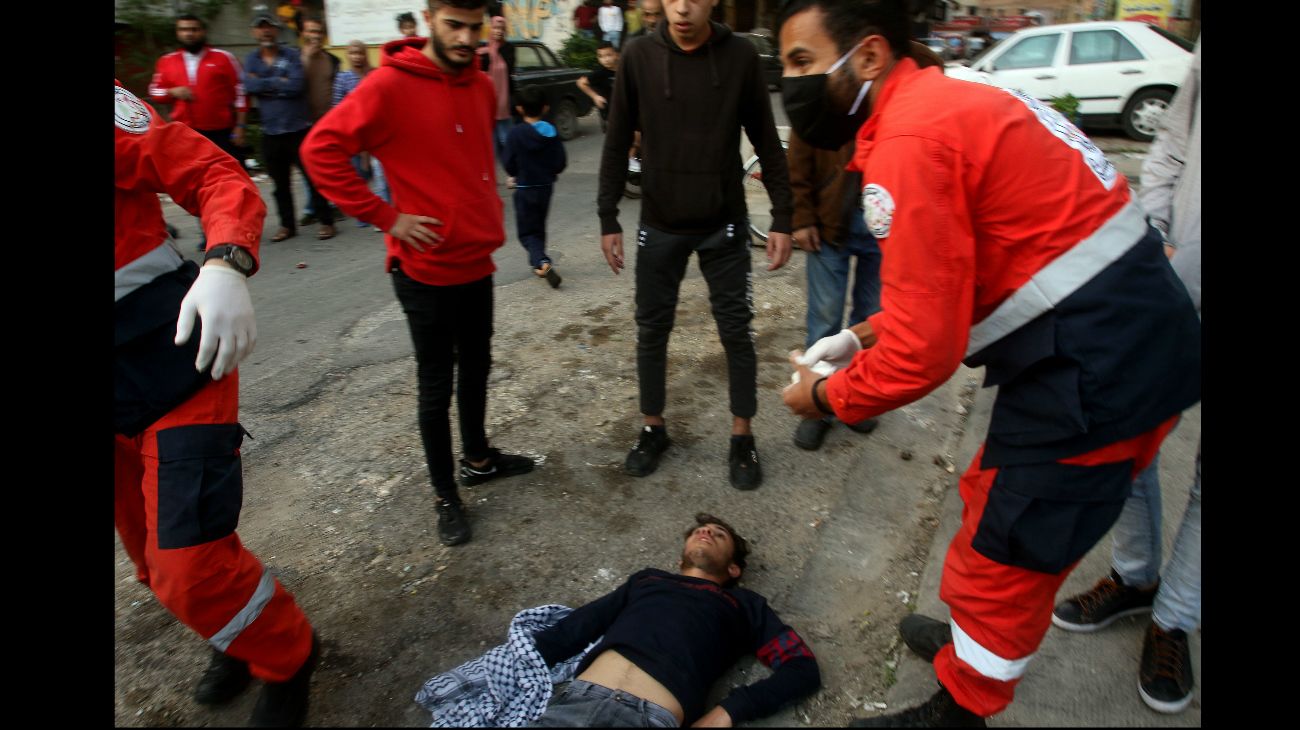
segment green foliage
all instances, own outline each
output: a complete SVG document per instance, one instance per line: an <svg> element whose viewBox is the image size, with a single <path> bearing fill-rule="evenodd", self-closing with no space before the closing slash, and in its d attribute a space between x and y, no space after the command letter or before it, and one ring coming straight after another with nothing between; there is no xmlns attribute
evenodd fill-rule
<svg viewBox="0 0 1300 730"><path fill-rule="evenodd" d="M582 69L596 69L598 65L596 54L597 41L592 38L588 38L576 31L564 41L559 54L562 63L567 66Z"/></svg>
<svg viewBox="0 0 1300 730"><path fill-rule="evenodd" d="M158 0L120 0L114 16L123 24L116 29L115 36L120 54L115 59L115 75L126 88L142 98L147 98L147 88L155 62L163 54L175 49L177 45L174 26L176 13L170 3L163 3ZM207 21L210 28L212 21L231 0L192 0L180 7L180 12L192 12Z"/></svg>
<svg viewBox="0 0 1300 730"><path fill-rule="evenodd" d="M1059 97L1054 97L1049 101L1050 105L1068 119L1073 121L1077 116L1080 102L1076 97L1069 93Z"/></svg>

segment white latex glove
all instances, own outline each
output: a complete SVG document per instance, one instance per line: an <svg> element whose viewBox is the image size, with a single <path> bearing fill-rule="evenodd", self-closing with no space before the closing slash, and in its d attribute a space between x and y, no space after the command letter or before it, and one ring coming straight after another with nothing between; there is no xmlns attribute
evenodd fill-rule
<svg viewBox="0 0 1300 730"><path fill-rule="evenodd" d="M202 320L201 336L195 366L200 373L212 362L211 376L215 380L232 371L253 349L256 339L256 325L254 313L244 274L225 266L213 264L203 266L197 279L181 303L175 340L175 344L182 345L188 341L193 329L196 316Z"/></svg>
<svg viewBox="0 0 1300 730"><path fill-rule="evenodd" d="M829 376L839 369L830 363L823 360L819 360L808 367L817 375L825 377ZM794 371L791 376L792 383L798 383L800 379L798 371ZM802 362L802 354L798 357Z"/></svg>
<svg viewBox="0 0 1300 730"><path fill-rule="evenodd" d="M813 344L799 360L800 364L812 366L819 361L824 361L830 364L836 369L847 367L851 362L854 355L862 349L860 340L856 334L848 329L843 329L840 333L822 338Z"/></svg>

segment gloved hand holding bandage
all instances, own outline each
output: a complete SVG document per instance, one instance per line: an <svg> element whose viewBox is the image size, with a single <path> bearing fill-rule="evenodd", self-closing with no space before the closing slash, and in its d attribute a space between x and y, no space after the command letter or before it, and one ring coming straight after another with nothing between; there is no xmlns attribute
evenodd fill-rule
<svg viewBox="0 0 1300 730"><path fill-rule="evenodd" d="M211 376L215 380L232 371L253 350L256 340L256 323L245 275L224 265L210 263L200 268L200 273L181 303L174 344L183 345L189 340L197 317L202 321L200 340L195 366L200 373L212 362Z"/></svg>
<svg viewBox="0 0 1300 730"><path fill-rule="evenodd" d="M839 333L822 338L812 345L799 360L800 364L812 366L819 361L824 361L828 363L835 369L840 369L848 366L851 362L853 357L862 347L859 336L849 329L844 329Z"/></svg>
<svg viewBox="0 0 1300 730"><path fill-rule="evenodd" d="M838 368L830 363L823 360L820 360L808 366L811 370L819 376L828 376L835 372ZM791 377L792 383L798 383L800 380L800 373L796 370ZM798 350L791 353L797 355L802 363L803 354L798 353Z"/></svg>

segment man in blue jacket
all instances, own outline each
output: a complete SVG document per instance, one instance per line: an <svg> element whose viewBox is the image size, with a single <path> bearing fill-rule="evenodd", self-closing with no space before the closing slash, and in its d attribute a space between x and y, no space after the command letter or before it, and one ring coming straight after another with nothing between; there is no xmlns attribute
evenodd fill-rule
<svg viewBox="0 0 1300 730"><path fill-rule="evenodd" d="M306 180L306 171L302 169L298 150L311 124L307 101L304 92L304 73L299 51L278 42L280 24L276 16L261 12L252 20L253 36L261 47L247 56L245 63L245 89L248 95L257 99L261 123L263 161L275 185L274 196L281 225L270 241L280 242L296 235L296 222L291 185L291 167L297 165ZM332 229L334 220L330 206L308 181L309 195L323 229Z"/></svg>

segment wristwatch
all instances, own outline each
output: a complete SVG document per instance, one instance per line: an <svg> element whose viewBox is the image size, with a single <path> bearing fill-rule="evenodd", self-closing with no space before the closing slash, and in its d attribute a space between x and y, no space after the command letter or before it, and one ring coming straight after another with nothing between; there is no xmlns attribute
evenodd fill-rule
<svg viewBox="0 0 1300 730"><path fill-rule="evenodd" d="M206 261L219 258L247 277L252 275L258 270L258 264L248 249L230 244L221 244L207 249L203 260Z"/></svg>

